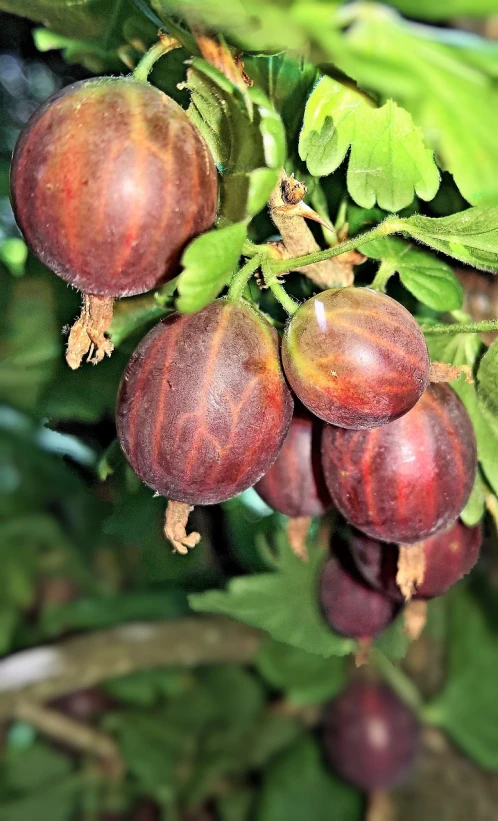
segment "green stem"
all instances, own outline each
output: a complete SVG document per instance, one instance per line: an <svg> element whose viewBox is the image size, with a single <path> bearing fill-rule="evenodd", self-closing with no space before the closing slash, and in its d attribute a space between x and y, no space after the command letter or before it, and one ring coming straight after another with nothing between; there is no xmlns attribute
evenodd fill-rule
<svg viewBox="0 0 498 821"><path fill-rule="evenodd" d="M498 319L486 320L480 322L460 323L433 325L420 325L422 332L426 335L452 335L462 333L477 333L498 331Z"/></svg>
<svg viewBox="0 0 498 821"><path fill-rule="evenodd" d="M396 267L386 260L380 263L380 265L376 275L370 287L380 292L385 292L386 286L389 279L396 271Z"/></svg>
<svg viewBox="0 0 498 821"><path fill-rule="evenodd" d="M267 257L262 260L262 267L265 283L270 289L275 297L285 310L290 316L294 315L299 307L299 304L289 296L283 287L278 281L273 271L269 258Z"/></svg>
<svg viewBox="0 0 498 821"><path fill-rule="evenodd" d="M326 260L355 249L371 241L399 231L404 230L403 221L396 217L388 218L371 230L357 236L323 251L313 252L313 253L270 263L270 270L273 275L277 276L282 273Z"/></svg>
<svg viewBox="0 0 498 821"><path fill-rule="evenodd" d="M246 286L251 276L261 264L262 256L258 254L247 261L238 272L235 273L231 281L228 294L228 299L231 301L238 301L242 296Z"/></svg>
<svg viewBox="0 0 498 821"><path fill-rule="evenodd" d="M424 703L421 695L417 687L406 675L401 668L393 663L379 650L373 649L371 658L382 677L392 688L402 700L412 708L416 713L420 715L424 707Z"/></svg>
<svg viewBox="0 0 498 821"><path fill-rule="evenodd" d="M155 63L164 55L175 49L180 47L180 43L173 37L161 34L161 38L150 48L137 65L132 74L133 78L139 82L147 82L150 73Z"/></svg>

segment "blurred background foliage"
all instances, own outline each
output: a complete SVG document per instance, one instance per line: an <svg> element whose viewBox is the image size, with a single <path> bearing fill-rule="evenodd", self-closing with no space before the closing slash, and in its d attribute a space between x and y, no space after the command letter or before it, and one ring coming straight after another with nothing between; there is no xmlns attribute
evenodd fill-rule
<svg viewBox="0 0 498 821"><path fill-rule="evenodd" d="M163 502L142 486L116 450L113 416L116 393L123 367L148 322L127 334L110 360L71 373L63 360L64 338L59 330L70 325L79 311L79 296L43 268L25 249L9 205L8 174L10 155L20 129L38 105L56 89L97 72L125 72L153 42L163 15L200 4L162 0L95 0L77 4L60 0L0 0L0 195L0 653L4 655L127 623L175 620L202 609L229 615L265 630L265 638L253 664L153 669L110 680L92 689L59 699L54 707L116 739L127 777L114 779L102 763L63 744L48 742L30 722L13 716L1 726L0 821L125 819L183 821L302 821L355 821L364 815L364 798L329 772L323 762L318 728L321 706L340 690L351 670L351 642L335 636L323 625L316 602L316 576L324 555L314 528L308 565L292 556L284 535L286 518L271 512L251 490L220 508L195 511L203 543L186 557L171 554L162 537ZM442 600L431 604L427 631L410 647L399 623L376 643L380 671L396 688L419 692L427 725L424 750L414 781L394 795L400 818L495 819L498 794L498 709L494 690L498 672L497 544L492 523L488 521L485 550L477 573ZM344 7L346 33L329 42L317 35L325 4L318 2L210 2L201 5L205 21L221 24L233 43L249 49L298 45L311 31L313 55L320 62L335 53L339 67L347 73L354 53L363 73L377 71L379 96L392 93L426 124L434 112L428 85L435 76L446 84L448 108L437 116L453 117L460 142L468 134L466 150L490 196L498 178L496 131L498 51L489 41L464 37L461 27L493 35L498 6L493 0L450 0L446 3L402 0L389 4L415 20L452 23L430 53L434 62L446 60L443 73L421 74L422 52L414 58L400 44L388 54L378 36L393 24L388 7L370 6L372 25L359 31L353 46L346 49L348 6ZM314 82L314 72L282 72L279 57L261 58L254 54L245 66L280 103L298 169L307 174L295 151L305 99ZM171 53L154 70L151 81L186 106L184 50ZM459 210L466 204L449 174L444 174L441 191L425 212L439 216ZM333 186L326 179L314 198L335 214L345 192L342 169ZM264 239L273 232L264 213L254 220L253 231ZM450 138L441 148L449 166L458 162L458 146ZM349 223L369 221L366 209L350 208ZM291 289L304 296L309 285L297 276ZM239 25L245 14L262 22L253 29ZM468 169L459 179L464 193L473 185ZM479 157L473 152L483 130ZM405 29L406 39L421 32ZM475 91L485 81L486 95Z"/></svg>

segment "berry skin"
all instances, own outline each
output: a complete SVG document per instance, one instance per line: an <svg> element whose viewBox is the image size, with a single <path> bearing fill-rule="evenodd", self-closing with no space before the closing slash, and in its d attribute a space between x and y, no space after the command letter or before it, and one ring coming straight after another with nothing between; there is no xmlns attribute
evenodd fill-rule
<svg viewBox="0 0 498 821"><path fill-rule="evenodd" d="M174 314L161 322L139 343L124 372L118 397L117 412L118 439L129 463L144 482L160 494L172 500L195 505L220 503L254 485L269 468L278 455L292 418L293 402L280 367L278 335L268 322L247 303L226 301L222 299L191 315Z"/></svg>
<svg viewBox="0 0 498 821"><path fill-rule="evenodd" d="M416 543L448 527L456 519L467 502L474 483L477 465L476 442L471 421L462 403L448 386L437 384L429 387L415 407L401 418L383 427L366 431L352 431L330 426L325 427L322 439L322 459L327 485L336 506L349 522L368 535L379 540L401 544Z"/></svg>
<svg viewBox="0 0 498 821"><path fill-rule="evenodd" d="M303 411L294 414L288 433L276 461L255 487L262 499L275 510L290 517L305 517L320 516L328 510L332 504L324 479L320 456L321 423Z"/></svg>
<svg viewBox="0 0 498 821"><path fill-rule="evenodd" d="M322 611L326 621L338 634L351 638L362 639L372 638L380 633L391 624L399 613L400 606L390 598L366 584L346 556L341 556L340 560L333 558L326 562L321 574L319 599Z"/></svg>
<svg viewBox="0 0 498 821"><path fill-rule="evenodd" d="M354 429L374 428L389 423L409 411L416 403L428 384L430 364L426 342L415 320L403 306L389 297L366 288L347 287L318 294L300 306L287 327L282 346L282 356L285 373L293 390L306 407L326 422L342 427Z"/></svg>
<svg viewBox="0 0 498 821"><path fill-rule="evenodd" d="M421 542L424 551L425 567L423 583L417 587L414 599L430 599L444 594L451 587L472 570L478 560L482 539L482 526L466 527L459 519L447 530L437 534ZM349 544L352 557L358 570L367 583L377 590L399 602L404 599L396 583L398 552L397 546L379 542L356 531L351 537Z"/></svg>
<svg viewBox="0 0 498 821"><path fill-rule="evenodd" d="M364 681L354 681L331 702L325 712L323 731L325 747L328 759L336 771L346 780L358 788L367 791L391 787L403 781L408 776L413 765L419 748L420 728L417 718L409 708L385 685Z"/></svg>
<svg viewBox="0 0 498 821"><path fill-rule="evenodd" d="M180 255L189 241L212 225L216 213L217 191L216 169L206 146L181 107L156 88L129 78L98 78L73 84L49 98L35 113L23 130L15 148L11 170L11 190L15 216L28 245L43 263L64 280L85 293L111 297L126 296L145 292L177 274Z"/></svg>

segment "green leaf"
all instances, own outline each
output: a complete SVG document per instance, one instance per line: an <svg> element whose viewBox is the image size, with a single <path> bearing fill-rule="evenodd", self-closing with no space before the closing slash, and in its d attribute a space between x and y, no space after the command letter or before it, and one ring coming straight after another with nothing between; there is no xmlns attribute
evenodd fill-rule
<svg viewBox="0 0 498 821"><path fill-rule="evenodd" d="M289 49L298 49L302 47L305 38L299 26L294 23L286 7L280 4L270 3L265 0L231 0L229 5L218 0L205 0L201 3L190 0L151 0L152 7L167 24L170 15L175 14L186 15L191 20L210 30L223 32L231 42L248 52L277 52Z"/></svg>
<svg viewBox="0 0 498 821"><path fill-rule="evenodd" d="M192 685L192 676L184 670L159 669L157 670L139 671L126 676L105 682L105 689L113 697L121 701L131 704L143 706L151 706L162 697L176 696L188 690Z"/></svg>
<svg viewBox="0 0 498 821"><path fill-rule="evenodd" d="M75 793L79 787L78 783L71 775L73 767L70 758L42 742L37 742L27 748L16 750L9 749L3 760L2 786L7 786L10 792L17 794L17 798L0 803L0 821L59 821L69 821L74 811Z"/></svg>
<svg viewBox="0 0 498 821"><path fill-rule="evenodd" d="M253 816L253 806L255 798L255 791L250 789L236 789L238 790L221 796L216 800L216 805L219 821L250 821Z"/></svg>
<svg viewBox="0 0 498 821"><path fill-rule="evenodd" d="M303 28L314 43L318 60L332 63L367 90L375 92L384 100L392 98L409 111L436 151L443 167L451 173L464 198L472 204L494 204L498 198L498 144L494 136L498 127L498 89L495 83L498 46L456 31L453 37L447 30L424 27L404 20L392 10L381 4L356 4L348 6L348 14L342 8L335 16L327 4L318 2L301 2L292 6L291 13L292 20Z"/></svg>
<svg viewBox="0 0 498 821"><path fill-rule="evenodd" d="M196 238L188 247L182 257L183 270L178 279L177 286L179 294L176 304L179 311L183 313L192 313L201 309L215 299L228 282L235 270L247 235L245 223L236 223L219 229L210 231Z"/></svg>
<svg viewBox="0 0 498 821"><path fill-rule="evenodd" d="M485 476L496 494L498 491L498 429L489 423L479 404L475 384L468 384L462 376L450 384L465 406L473 424L477 442L478 457ZM432 359L458 366L467 365L473 370L482 345L477 334L457 334L449 338L430 336L426 338Z"/></svg>
<svg viewBox="0 0 498 821"><path fill-rule="evenodd" d="M71 0L0 0L0 9L15 14L43 23L46 27L70 37L96 37L105 34L109 21L113 16L113 10L119 9L119 0L81 0L76 4Z"/></svg>
<svg viewBox="0 0 498 821"><path fill-rule="evenodd" d="M293 142L298 135L307 98L316 82L318 72L314 65L300 57L287 53L271 55L244 55L244 70L257 86L265 92L276 111L280 114L285 125L288 143Z"/></svg>
<svg viewBox="0 0 498 821"><path fill-rule="evenodd" d="M471 527L477 524L483 517L485 510L485 505L484 484L478 472L471 495L465 507L460 514L460 518L466 526Z"/></svg>
<svg viewBox="0 0 498 821"><path fill-rule="evenodd" d="M214 590L190 596L188 601L194 610L224 614L238 620L265 630L276 640L324 657L347 654L355 648L355 642L340 637L329 628L320 614L317 595L318 577L325 556L316 546L310 550L309 562L304 562L295 556L286 543L282 548L277 572L233 578L225 591ZM294 602L300 606L289 607L289 602Z"/></svg>
<svg viewBox="0 0 498 821"><path fill-rule="evenodd" d="M420 19L439 20L449 20L460 15L473 16L484 16L495 13L497 8L496 4L496 0L447 0L443 3L437 3L432 0L388 0L388 4L396 7L403 13Z"/></svg>
<svg viewBox="0 0 498 821"><path fill-rule="evenodd" d="M343 686L345 674L343 659L336 657L324 658L280 642L269 640L262 647L257 657L256 666L260 673L270 685L285 692L289 700L298 705L320 703L335 696Z"/></svg>
<svg viewBox="0 0 498 821"><path fill-rule="evenodd" d="M262 788L255 817L256 821L302 821L303 817L316 821L330 821L335 818L339 821L359 821L362 816L362 795L345 783L332 775L326 768L321 754L315 742L309 738L299 743L291 750L279 758L267 773Z"/></svg>
<svg viewBox="0 0 498 821"><path fill-rule="evenodd" d="M426 718L446 731L459 746L483 768L498 770L498 706L494 684L498 675L498 642L495 634L491 632L483 614L476 602L469 594L455 591L450 597L450 608L448 616L449 636L449 677L443 690L427 708Z"/></svg>
<svg viewBox="0 0 498 821"><path fill-rule="evenodd" d="M197 673L197 680L185 693L175 696L163 707L155 707L152 711L129 712L108 717L108 724L118 735L121 749L131 771L145 790L164 802L181 795L189 806L201 802L219 780L245 771L249 764L262 759L262 747L258 749L260 730L265 737L266 749L273 736L281 738L276 748L295 739L295 723L291 722L293 729L289 735L289 721L284 721L286 730L271 723L266 731L265 695L261 685L254 675L238 667L225 665L206 669Z"/></svg>
<svg viewBox="0 0 498 821"><path fill-rule="evenodd" d="M432 218L416 215L399 220L399 228L405 233L431 247L474 267L491 271L498 271L498 206L482 207L477 206L449 216L438 218Z"/></svg>
<svg viewBox="0 0 498 821"><path fill-rule="evenodd" d="M365 208L372 208L376 204L387 211L398 211L410 204L416 194L422 199L431 200L438 190L440 178L431 150L425 148L421 131L415 127L410 115L391 100L377 110L360 94L327 77L322 77L308 100L299 145L300 158L305 160L309 171L315 176L325 176L334 172L343 160L351 146L347 176L348 190L355 202Z"/></svg>
<svg viewBox="0 0 498 821"><path fill-rule="evenodd" d="M28 410L35 406L46 384L50 381L62 352L62 341L60 330L57 325L54 292L50 279L46 276L27 276L14 281L1 268L0 275L2 291L1 302L3 330L0 342L0 401Z"/></svg>
<svg viewBox="0 0 498 821"><path fill-rule="evenodd" d="M477 374L478 386L477 393L479 406L483 414L494 426L498 430L498 339L489 348L481 360Z"/></svg>
<svg viewBox="0 0 498 821"><path fill-rule="evenodd" d="M258 212L266 203L276 182L279 170L285 162L286 150L286 135L281 119L262 90L258 88L241 89L233 84L215 68L199 58L195 58L189 71L186 86L191 91L191 105L188 113L209 146L222 177L221 192L221 216L232 221L242 221Z"/></svg>
<svg viewBox="0 0 498 821"><path fill-rule="evenodd" d="M72 769L71 761L68 757L41 742L37 742L27 749L7 756L5 763L5 768L3 776L11 789L18 791L29 791L37 789L52 781L64 778Z"/></svg>
<svg viewBox="0 0 498 821"><path fill-rule="evenodd" d="M382 260L382 264L388 274L398 272L402 283L419 301L437 311L449 311L461 308L463 299L463 288L450 267L433 255L412 246L401 240L394 238L377 239L361 247L361 252L373 258Z"/></svg>

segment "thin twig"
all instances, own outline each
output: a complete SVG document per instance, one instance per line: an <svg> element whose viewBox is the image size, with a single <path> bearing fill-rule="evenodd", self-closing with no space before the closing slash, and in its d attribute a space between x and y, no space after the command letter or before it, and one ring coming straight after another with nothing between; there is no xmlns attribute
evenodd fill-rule
<svg viewBox="0 0 498 821"><path fill-rule="evenodd" d="M13 718L22 702L44 703L73 692L97 685L104 681L140 670L172 666L194 667L199 665L222 663L248 663L253 660L264 634L248 626L220 617L188 617L182 619L153 623L132 623L69 639L53 645L38 647L19 652L0 661L0 720Z"/></svg>

